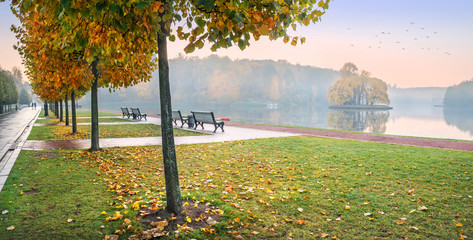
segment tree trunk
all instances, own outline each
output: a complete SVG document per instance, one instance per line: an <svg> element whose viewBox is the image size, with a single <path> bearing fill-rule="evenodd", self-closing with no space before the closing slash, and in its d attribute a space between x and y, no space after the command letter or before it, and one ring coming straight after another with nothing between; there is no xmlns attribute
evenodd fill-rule
<svg viewBox="0 0 473 240"><path fill-rule="evenodd" d="M68 99L68 95L66 92L65 99L65 122L66 126L69 126L69 114Z"/></svg>
<svg viewBox="0 0 473 240"><path fill-rule="evenodd" d="M60 110L60 122L63 122L63 103L62 98L59 102Z"/></svg>
<svg viewBox="0 0 473 240"><path fill-rule="evenodd" d="M71 95L71 99L72 115L72 130L73 134L77 133L77 129L76 112L75 97L75 93L76 92L72 91Z"/></svg>
<svg viewBox="0 0 473 240"><path fill-rule="evenodd" d="M55 101L55 114L56 118L59 118L59 113L58 115L59 112L59 108L58 103L59 102Z"/></svg>
<svg viewBox="0 0 473 240"><path fill-rule="evenodd" d="M182 208L182 202L179 184L179 180L173 131L172 118L171 98L169 80L169 69L167 53L167 35L158 33L158 44L159 76L160 103L161 109L161 116L162 146L164 166L166 190L167 209L168 211L177 215L181 214ZM160 27L163 29L164 26Z"/></svg>
<svg viewBox="0 0 473 240"><path fill-rule="evenodd" d="M46 102L48 101L44 102L44 114L45 118L47 116L49 116L48 107L48 102Z"/></svg>
<svg viewBox="0 0 473 240"><path fill-rule="evenodd" d="M96 58L91 64L93 76L91 94L91 146L90 151L96 151L100 150L99 143L99 136L98 115L98 78L99 78L97 69L98 59Z"/></svg>

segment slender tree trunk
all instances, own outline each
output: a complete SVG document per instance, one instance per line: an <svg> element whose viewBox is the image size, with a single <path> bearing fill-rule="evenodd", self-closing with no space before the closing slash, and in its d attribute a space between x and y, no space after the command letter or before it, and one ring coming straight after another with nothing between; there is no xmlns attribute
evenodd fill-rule
<svg viewBox="0 0 473 240"><path fill-rule="evenodd" d="M55 101L55 114L56 118L59 118L59 106L57 101Z"/></svg>
<svg viewBox="0 0 473 240"><path fill-rule="evenodd" d="M172 114L171 99L169 79L169 69L167 51L166 35L158 33L158 48L159 70L159 82L160 94L162 141L166 190L167 210L172 213L179 215L182 210L182 202L180 190L177 164L172 122ZM163 29L164 26L160 27Z"/></svg>
<svg viewBox="0 0 473 240"><path fill-rule="evenodd" d="M66 91L65 100L65 122L66 126L69 126L69 114L68 99L68 95Z"/></svg>
<svg viewBox="0 0 473 240"><path fill-rule="evenodd" d="M60 110L60 122L63 122L63 103L62 98L59 102Z"/></svg>
<svg viewBox="0 0 473 240"><path fill-rule="evenodd" d="M0 114L3 113L3 107L4 109L3 103L0 102Z"/></svg>
<svg viewBox="0 0 473 240"><path fill-rule="evenodd" d="M48 101L44 102L44 114L45 118L47 116L49 116L48 107L48 102L46 102Z"/></svg>
<svg viewBox="0 0 473 240"><path fill-rule="evenodd" d="M75 91L72 91L71 95L71 99L72 115L72 130L73 134L77 133L77 129L76 114L75 96Z"/></svg>
<svg viewBox="0 0 473 240"><path fill-rule="evenodd" d="M98 60L97 58L91 63L92 71L94 77L92 81L91 98L91 146L90 151L96 151L100 150L99 143L99 136L98 115L98 77L99 79L97 68Z"/></svg>

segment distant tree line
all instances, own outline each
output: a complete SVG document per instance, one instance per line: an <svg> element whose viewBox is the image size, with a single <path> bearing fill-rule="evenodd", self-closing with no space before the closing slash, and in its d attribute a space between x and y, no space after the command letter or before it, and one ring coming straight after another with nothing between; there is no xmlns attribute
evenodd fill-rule
<svg viewBox="0 0 473 240"><path fill-rule="evenodd" d="M202 59L198 58L189 58L181 56L170 61L171 94L174 101L197 103L215 103L224 105L237 102L274 102L291 105L303 105L327 101L327 90L339 76L339 71L291 64L286 61L258 60L232 60L227 57L213 55ZM159 96L158 89L158 77L156 72L150 82L145 82L130 88L121 90L111 94L102 91L99 97L100 101L158 101Z"/></svg>
<svg viewBox="0 0 473 240"><path fill-rule="evenodd" d="M12 104L18 104L16 103L25 104L29 104L32 98L30 93L28 92L29 86L27 83L22 83L22 75L20 70L16 67L13 68L12 71L5 70L0 67L0 113L4 113L3 112L7 106L8 107Z"/></svg>
<svg viewBox="0 0 473 240"><path fill-rule="evenodd" d="M447 88L444 98L443 104L449 107L469 107L469 108L473 107L473 79L469 81L465 81L457 85L452 86Z"/></svg>

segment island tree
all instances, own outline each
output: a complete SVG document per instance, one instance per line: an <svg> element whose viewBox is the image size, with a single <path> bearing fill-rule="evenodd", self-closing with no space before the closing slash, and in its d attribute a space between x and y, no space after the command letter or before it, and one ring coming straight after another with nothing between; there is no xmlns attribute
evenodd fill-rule
<svg viewBox="0 0 473 240"><path fill-rule="evenodd" d="M387 92L387 84L379 78L372 78L368 72L364 71L360 74L358 74L358 69L353 63L348 63L340 70L342 78L338 80L329 88L328 98L329 104L344 105L364 105L385 104L389 104L390 102Z"/></svg>

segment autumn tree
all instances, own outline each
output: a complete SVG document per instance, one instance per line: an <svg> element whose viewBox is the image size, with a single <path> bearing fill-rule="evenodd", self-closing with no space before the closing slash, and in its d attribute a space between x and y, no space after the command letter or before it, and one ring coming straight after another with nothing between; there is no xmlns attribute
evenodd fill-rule
<svg viewBox="0 0 473 240"><path fill-rule="evenodd" d="M91 151L99 150L98 109L97 91L98 87L103 86L113 88L126 87L149 79L154 68L153 54L155 47L155 36L149 38L149 19L145 16L137 14L135 3L131 4L127 1L122 1L121 5L106 3L102 1L76 2L70 1L36 1L26 0L13 2L13 12L19 17L27 37L39 39L38 55L34 57L34 64L53 61L57 63L61 59L67 58L75 60L80 67L85 61L92 77L88 78L92 97L91 114ZM63 72L59 71L56 83L62 86L71 79ZM115 15L126 16L117 23ZM30 31L38 26L42 26L36 31ZM53 51L44 51L44 49L52 49ZM42 77L37 79L46 79Z"/></svg>
<svg viewBox="0 0 473 240"><path fill-rule="evenodd" d="M243 1L207 0L191 1L187 0L173 1L154 1L149 0L135 1L118 0L114 1L94 0L88 2L64 0L60 1L35 1L35 7L52 14L51 19L57 19L60 23L59 34L63 37L55 42L65 46L66 51L83 50L85 59L89 62L95 79L92 85L92 103L94 99L97 79L116 62L132 65L140 65L139 60L151 62L145 49L150 49L158 53L159 82L161 111L163 153L166 185L167 209L178 215L182 209L172 125L171 102L167 48L167 39L173 41L177 38L189 42L184 50L187 54L203 47L206 43L210 44L211 51L236 45L242 50L249 46L251 40L258 40L265 35L271 40L282 38L285 43L289 42L294 46L305 41L303 37L289 36L288 29L296 30L298 24L308 25L317 22L328 7L329 0L293 1L282 0L272 1ZM137 78L133 76L124 77L128 82L116 79L116 84L111 83L112 86L126 87L136 82ZM29 9L28 5L32 0L22 0L19 5ZM137 66L146 72L150 67ZM99 63L107 63L101 67ZM140 54L140 58L134 57Z"/></svg>
<svg viewBox="0 0 473 240"><path fill-rule="evenodd" d="M364 105L385 104L389 104L390 102L387 92L387 84L383 81L379 79L370 77L370 73L366 71L362 71L360 75L357 74L357 67L351 63L346 63L342 69L340 70L342 78L338 80L329 88L328 98L329 104L344 105Z"/></svg>
<svg viewBox="0 0 473 240"><path fill-rule="evenodd" d="M359 75L358 74L358 70L357 66L354 63L348 62L343 65L343 66L340 70L340 74L341 78L345 78L355 76Z"/></svg>

